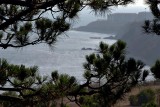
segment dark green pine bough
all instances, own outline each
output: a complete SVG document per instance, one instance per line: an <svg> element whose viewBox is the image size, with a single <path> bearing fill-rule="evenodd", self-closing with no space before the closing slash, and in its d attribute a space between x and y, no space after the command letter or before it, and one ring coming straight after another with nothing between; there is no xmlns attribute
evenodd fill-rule
<svg viewBox="0 0 160 107"><path fill-rule="evenodd" d="M118 41L118 42L109 47L106 43L101 42L99 46L99 54L93 54L86 56L86 63L84 63L84 67L85 71L84 75L86 82L82 84L78 84L75 77L71 77L66 74L60 74L56 71L52 72L50 77L44 77L39 75L37 67L33 67L27 68L23 65L20 66L16 65L8 64L6 60L1 60L0 63L0 90L6 91L0 95L1 104L7 107L20 107L25 105L27 106L31 106L44 107L54 105L56 104L57 99L62 100L63 105L63 98L67 98L71 101L75 102L80 106L84 107L88 106L93 107L110 107L114 104L120 99L136 85L141 82L145 80L145 78L148 74L148 71L142 70L144 65L141 61L137 61L132 58L127 60L125 57L125 48L126 44L122 41Z"/></svg>
<svg viewBox="0 0 160 107"><path fill-rule="evenodd" d="M110 107L114 104L120 99L135 86L139 83L145 80L145 78L148 74L149 71L143 70L144 64L140 61L136 61L134 58L128 59L125 58L125 49L126 43L119 41L110 47L104 43L100 43L99 48L99 53L86 56L86 62L84 65L85 71L84 76L86 80L82 85L78 83L75 77L70 76L66 74L60 74L56 71L52 72L50 77L40 76L38 72L38 67L26 67L23 65L16 65L8 64L7 60L1 59L0 62L0 104L5 107L26 107L30 106L37 107L56 106L57 100L60 102L62 107L66 106L64 99L68 99L69 101L74 102L78 105L84 107L88 106L91 107ZM74 20L75 17L76 19L77 13L86 7L91 9L97 14L102 14L111 7L122 5L126 5L133 2L133 0L0 0L0 48L6 49L9 47L17 48L24 47L30 45L35 45L41 43L46 43L51 46L55 43L58 36L62 34L70 28L70 24L68 20ZM158 8L153 8L158 6L159 0L150 0L149 2L152 12L156 11L154 15L158 18L159 13ZM45 14L50 14L51 18L50 19L45 16ZM151 26L144 26L145 30L149 28Z"/></svg>

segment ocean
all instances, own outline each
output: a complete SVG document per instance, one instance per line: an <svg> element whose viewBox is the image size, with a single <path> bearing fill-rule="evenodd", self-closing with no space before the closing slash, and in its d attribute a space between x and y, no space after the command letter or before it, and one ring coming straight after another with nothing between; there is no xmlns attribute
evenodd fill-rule
<svg viewBox="0 0 160 107"><path fill-rule="evenodd" d="M96 33L85 32L75 31L69 31L64 34L66 35L61 35L59 36L57 41L54 45L53 47L50 47L46 44L42 44L20 48L14 48L0 49L0 58L4 58L8 60L9 63L14 64L19 64L17 65L23 64L27 66L28 67L33 66L35 65L39 67L39 71L41 75L45 75L50 76L51 72L57 69L59 73L65 73L76 77L79 81L83 81L84 80L83 75L84 71L83 66L84 61L85 63L85 56L90 54L94 52L97 52L93 49L98 49L99 42L101 41L105 42L110 45L116 42L116 40L106 39L105 38L105 37L109 37L111 35ZM91 48L88 50L81 50L85 48Z"/></svg>
<svg viewBox="0 0 160 107"><path fill-rule="evenodd" d="M96 52L95 50L98 49L99 43L102 41L110 45L116 42L116 40L111 39L107 39L105 38L113 35L88 32L74 31L69 31L64 34L65 35L60 35L57 40L53 47L50 47L46 44L42 44L29 46L21 48L14 48L0 49L0 58L5 58L11 64L18 64L18 65L22 64L28 67L33 66L35 65L39 67L39 71L41 75L43 75L50 76L51 72L55 70L59 70L57 71L62 74L63 73L68 74L72 76L75 76L78 80L78 81L82 82L84 81L83 74L84 73L83 64L85 61L85 56Z"/></svg>

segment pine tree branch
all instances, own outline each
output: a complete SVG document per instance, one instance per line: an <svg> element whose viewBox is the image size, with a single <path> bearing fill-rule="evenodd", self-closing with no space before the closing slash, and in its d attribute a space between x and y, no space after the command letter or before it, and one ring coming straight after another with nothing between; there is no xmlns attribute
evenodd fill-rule
<svg viewBox="0 0 160 107"><path fill-rule="evenodd" d="M17 5L25 7L31 7L33 5L30 3L26 3L26 1L18 0L0 0L0 4L4 4Z"/></svg>
<svg viewBox="0 0 160 107"><path fill-rule="evenodd" d="M29 8L21 12L17 15L12 18L9 19L5 22L0 25L0 30L4 30L6 28L10 25L15 23L17 21L21 19L21 17L25 16L29 13L33 11L33 8Z"/></svg>
<svg viewBox="0 0 160 107"><path fill-rule="evenodd" d="M0 100L3 101L23 101L23 99L22 98L14 97L10 96L0 95Z"/></svg>
<svg viewBox="0 0 160 107"><path fill-rule="evenodd" d="M0 87L0 90L3 91L14 91L19 92L23 89L19 88L8 88Z"/></svg>
<svg viewBox="0 0 160 107"><path fill-rule="evenodd" d="M27 9L22 11L18 14L12 18L9 19L5 22L0 25L0 30L4 30L6 28L10 25L15 23L17 21L22 20L20 19L33 11L33 10L46 9L48 7L53 7L57 4L66 1L64 0L58 0L60 1L57 0L56 1L52 1L46 2L37 6L36 5L32 7L27 8Z"/></svg>

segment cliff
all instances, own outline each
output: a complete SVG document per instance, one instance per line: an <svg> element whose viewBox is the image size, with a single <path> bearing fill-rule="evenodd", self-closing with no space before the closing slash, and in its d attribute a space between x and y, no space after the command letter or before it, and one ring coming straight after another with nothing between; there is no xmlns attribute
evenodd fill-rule
<svg viewBox="0 0 160 107"><path fill-rule="evenodd" d="M153 65L156 60L160 58L160 47L159 49L160 43L160 36L152 34L146 34L142 28L141 26L143 25L144 21L140 21L138 22L134 22L129 25L128 26L127 32L124 33L121 39L122 40L126 42L127 44L127 54L132 57L134 57L141 60L147 64L149 65Z"/></svg>
<svg viewBox="0 0 160 107"><path fill-rule="evenodd" d="M146 34L142 28L143 25L145 20L152 19L153 19L153 17L151 13L146 13L142 12L137 14L129 13L121 13L115 14L108 16L108 20L99 20L91 23L86 26L78 28L76 28L76 30L83 31L91 32L106 33L111 33L116 35L116 39L120 39L126 42L127 44L127 49L126 53L127 53L129 57L133 57L137 59L139 59L146 63L146 64L151 65L158 59L160 58L160 47L159 49L160 43L160 36L152 34Z"/></svg>
<svg viewBox="0 0 160 107"><path fill-rule="evenodd" d="M151 19L153 18L152 14L147 12L148 13L142 12L137 14L135 13L117 13L109 15L107 16L109 17L105 20L98 20L90 23L86 26L83 26L73 29L79 31L93 32L102 33L109 34L113 34L117 36L117 38L121 38L122 37L118 34L122 34L126 28L126 26L130 23L140 21L147 19Z"/></svg>

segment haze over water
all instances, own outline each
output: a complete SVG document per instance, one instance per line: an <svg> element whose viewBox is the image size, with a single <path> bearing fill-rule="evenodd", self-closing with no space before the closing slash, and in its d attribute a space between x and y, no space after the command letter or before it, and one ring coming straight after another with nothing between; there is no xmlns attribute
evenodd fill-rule
<svg viewBox="0 0 160 107"><path fill-rule="evenodd" d="M83 48L88 48L97 49L100 41L103 41L109 44L112 44L116 42L116 40L104 39L102 38L109 36L111 36L106 34L90 33L74 31L70 31L66 33L69 36L63 35L61 35L58 39L58 40L55 44L53 49L49 48L47 45L43 44L21 48L19 49L11 48L5 49L7 50L0 49L1 55L0 53L0 58L6 58L10 64L23 64L27 66L33 66L35 65L39 67L39 70L42 75L50 75L51 71L58 70L60 74L61 73L65 73L70 75L75 76L79 79L78 80L82 81L84 80L82 76L84 72L83 65L85 61L85 56L90 54L96 51L92 50L80 50ZM85 9L85 10L79 13L79 19L75 19L72 27L76 27L86 25L89 23L98 19L107 19L106 15L105 17L99 16L95 16L94 13L89 10ZM137 0L138 2L135 7L132 5L125 7L112 8L110 15L112 13L131 13L137 13L143 11L148 11L148 7L147 9L146 6L143 6L141 0ZM99 37L102 39L92 39L89 37Z"/></svg>
<svg viewBox="0 0 160 107"><path fill-rule="evenodd" d="M89 53L97 52L93 49L98 49L99 41L103 41L108 44L112 44L116 42L116 40L106 39L103 38L110 36L106 34L90 33L75 31L70 31L66 33L68 35L63 35L59 36L58 40L52 49L47 45L43 44L16 49L14 48L9 48L5 50L3 49L0 50L0 58L5 58L7 59L9 63L16 64L23 64L27 66L35 66L33 65L39 66L39 70L42 75L50 75L52 71L57 70L61 73L65 73L74 76L78 78L78 80L83 81L83 77L82 76L84 71L83 66L84 61L85 63L85 56L91 54ZM82 48L91 48L94 50L82 50ZM97 37L101 39L92 39L89 37Z"/></svg>

